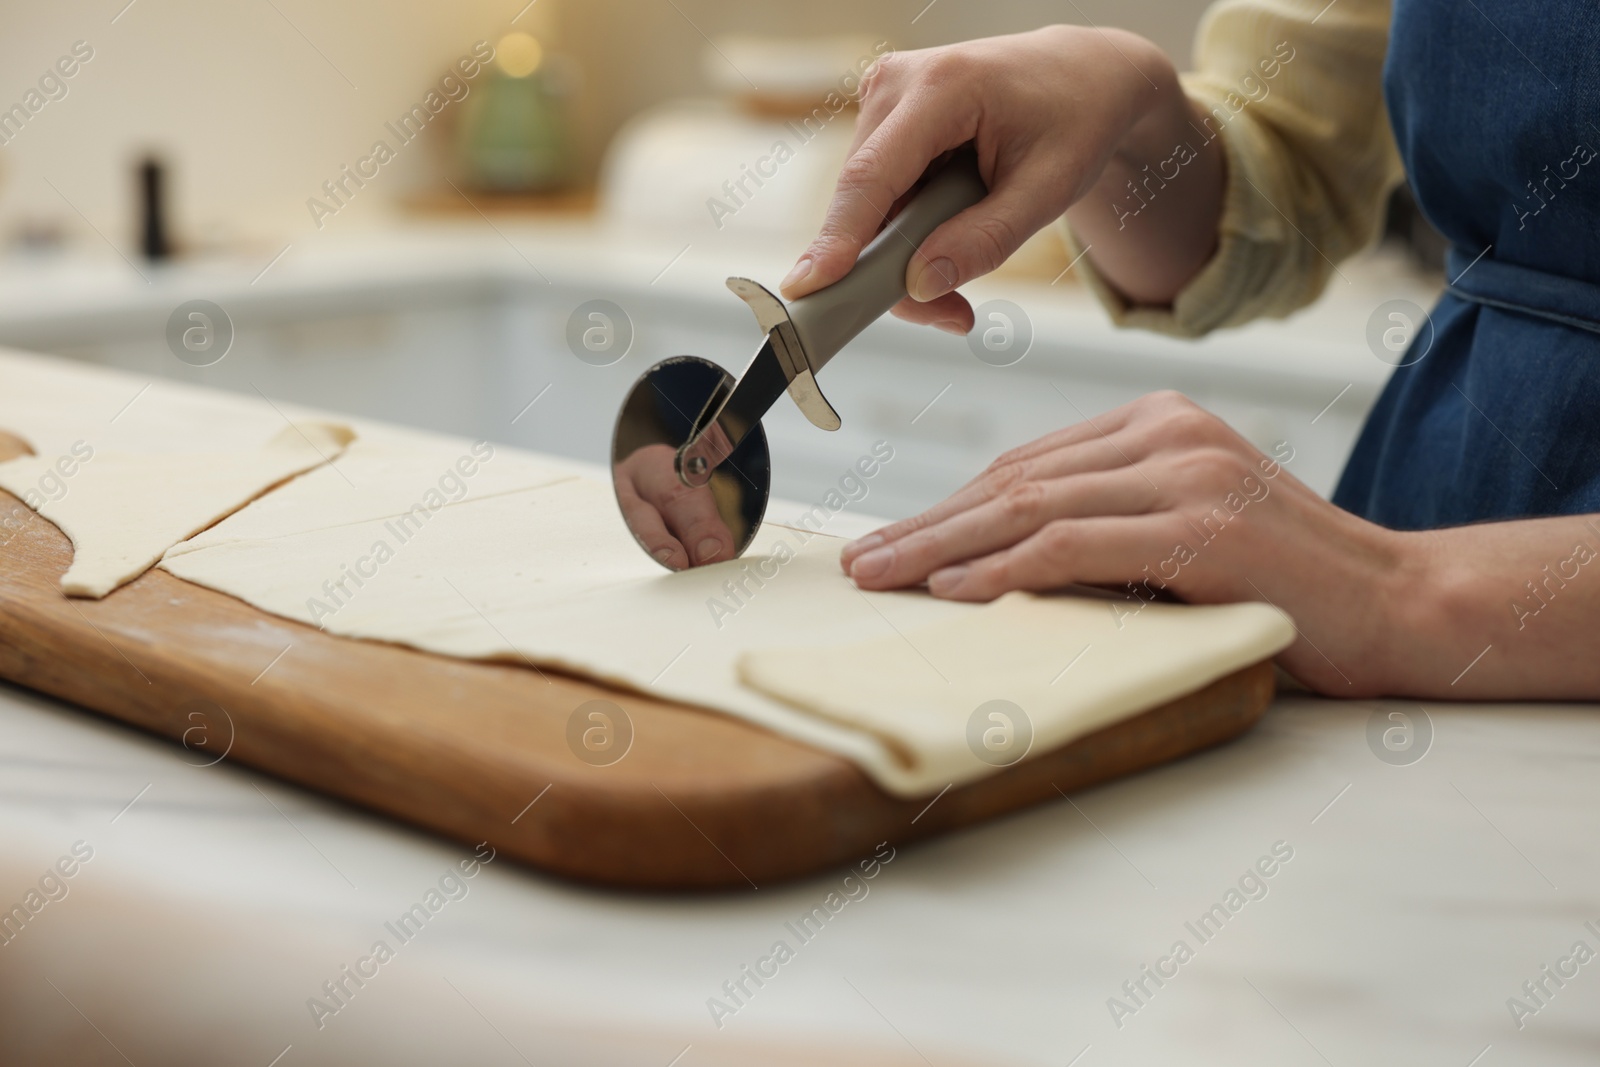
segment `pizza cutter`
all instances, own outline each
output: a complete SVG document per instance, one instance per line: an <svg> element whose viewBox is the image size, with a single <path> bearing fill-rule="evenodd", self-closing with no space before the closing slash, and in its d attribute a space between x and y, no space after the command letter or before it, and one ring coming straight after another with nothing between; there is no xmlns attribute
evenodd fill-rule
<svg viewBox="0 0 1600 1067"><path fill-rule="evenodd" d="M736 558L748 548L763 518L771 486L770 454L761 419L786 391L812 425L829 431L840 428L841 419L818 387L816 375L848 342L907 295L905 273L919 246L939 225L987 195L973 150L967 146L930 171L923 186L865 249L844 279L788 304L754 280L732 276L726 285L751 308L766 338L740 379L703 357L675 356L653 365L632 387L620 411L613 438L612 467L615 494L625 522L641 547L665 567L674 571Z"/></svg>

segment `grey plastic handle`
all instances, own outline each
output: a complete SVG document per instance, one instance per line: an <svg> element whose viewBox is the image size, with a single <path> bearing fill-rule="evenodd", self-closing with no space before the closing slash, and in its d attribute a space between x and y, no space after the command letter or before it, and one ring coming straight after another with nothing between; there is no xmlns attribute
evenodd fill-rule
<svg viewBox="0 0 1600 1067"><path fill-rule="evenodd" d="M905 279L910 262L924 240L940 225L988 195L971 147L958 150L863 251L849 274L834 284L787 304L787 311L813 370L820 370L838 351L907 295Z"/></svg>

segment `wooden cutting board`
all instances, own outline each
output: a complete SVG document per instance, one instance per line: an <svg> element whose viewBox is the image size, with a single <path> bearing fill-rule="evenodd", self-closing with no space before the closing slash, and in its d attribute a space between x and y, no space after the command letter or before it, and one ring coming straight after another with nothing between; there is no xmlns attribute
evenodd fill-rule
<svg viewBox="0 0 1600 1067"><path fill-rule="evenodd" d="M71 543L52 525L0 491L0 676L185 743L187 760L200 765L221 756L468 843L489 840L500 852L560 875L591 882L645 889L744 889L864 858L881 842L901 843L962 827L1195 752L1247 731L1265 710L1275 688L1271 662L1256 664L1184 698L942 795L907 800L884 794L851 763L727 716L615 690L555 672L458 660L386 644L331 636L154 569L101 601L68 600L57 583L71 561ZM633 725L633 745L617 763L596 767L579 759L567 741L569 717L579 705L598 697L624 708Z"/></svg>

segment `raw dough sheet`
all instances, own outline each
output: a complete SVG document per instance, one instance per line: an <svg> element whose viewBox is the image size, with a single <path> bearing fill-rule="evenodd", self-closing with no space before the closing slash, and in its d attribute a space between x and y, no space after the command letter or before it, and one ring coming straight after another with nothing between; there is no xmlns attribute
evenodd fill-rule
<svg viewBox="0 0 1600 1067"><path fill-rule="evenodd" d="M1120 627L1107 601L1017 595L983 606L945 602L919 592L863 593L838 568L839 540L768 524L742 560L678 574L664 572L641 552L623 527L608 485L578 475L563 461L463 442L351 420L358 436L334 466L320 465L166 553L162 568L274 613L347 636L390 641L449 655L550 666L740 717L850 759L890 793L916 796L996 772L968 747L968 721L980 703L1011 700L1027 712L1038 752L1187 693L1283 649L1295 636L1287 616L1263 604L1208 608L1149 605ZM0 353L0 378L23 362L33 379L33 429L69 442L81 434L84 391L63 398L64 380L94 376L96 405L134 380ZM183 418L201 408L198 423L216 423L216 409L253 408L249 420L285 418L250 399L167 385L136 403L169 428L163 447L183 452ZM7 418L17 408L0 402L0 427L30 438L28 421ZM190 451L212 448L204 427L187 432Z"/></svg>

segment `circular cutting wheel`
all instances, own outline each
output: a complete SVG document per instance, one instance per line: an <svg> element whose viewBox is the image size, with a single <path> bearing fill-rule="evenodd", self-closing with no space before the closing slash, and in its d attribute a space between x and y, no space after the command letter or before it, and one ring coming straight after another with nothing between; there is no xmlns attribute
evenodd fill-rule
<svg viewBox="0 0 1600 1067"><path fill-rule="evenodd" d="M771 491L770 455L764 430L758 422L723 462L709 473L694 471L693 484L684 474L680 453L709 404L720 404L734 389L734 377L717 365L699 357L677 356L657 363L634 384L620 412L613 439L612 466L614 490L624 520L640 547L665 567L674 571L733 559L745 552L759 527Z"/></svg>

